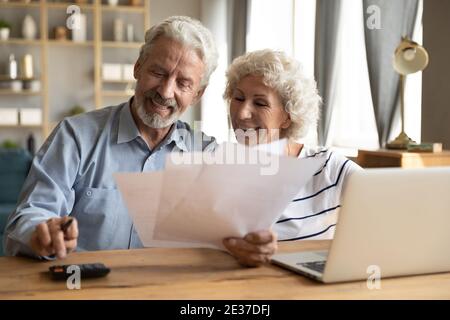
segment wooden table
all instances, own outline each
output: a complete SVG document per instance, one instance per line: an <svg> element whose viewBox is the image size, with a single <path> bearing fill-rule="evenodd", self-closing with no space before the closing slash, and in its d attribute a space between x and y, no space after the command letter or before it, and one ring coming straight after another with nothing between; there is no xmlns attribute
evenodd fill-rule
<svg viewBox="0 0 450 320"><path fill-rule="evenodd" d="M381 150L358 150L358 155L356 161L359 165L365 168L386 167L418 168L422 167L441 166L450 166L450 151L445 151L432 153L422 152L412 152L396 150L379 149Z"/></svg>
<svg viewBox="0 0 450 320"><path fill-rule="evenodd" d="M81 281L81 290L67 290L65 281L59 282L51 281L47 273L48 267L59 262L41 262L25 258L11 257L0 258L0 299L265 299L450 299L450 273L386 279L382 279L380 290L369 290L364 281L327 285L318 283L274 265L268 265L257 268L245 268L238 265L234 258L223 252L209 249L175 249L154 248L150 249L72 253L63 263L68 264L102 262L113 270L107 277ZM329 246L329 241L305 241L294 243L280 243L280 252L323 249Z"/></svg>

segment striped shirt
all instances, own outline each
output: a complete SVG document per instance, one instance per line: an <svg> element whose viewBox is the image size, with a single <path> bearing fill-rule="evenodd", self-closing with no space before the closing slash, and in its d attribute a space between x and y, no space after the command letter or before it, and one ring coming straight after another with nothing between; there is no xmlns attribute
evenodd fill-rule
<svg viewBox="0 0 450 320"><path fill-rule="evenodd" d="M300 153L299 158L312 158L316 159L323 164L317 172L312 173L313 177L299 192L282 214L273 229L277 233L279 241L291 241L307 239L309 240L328 239L332 239L333 237L338 217L341 200L341 193L346 180L349 175L356 170L361 170L359 166L350 160L334 151L323 147L313 147L304 146Z"/></svg>

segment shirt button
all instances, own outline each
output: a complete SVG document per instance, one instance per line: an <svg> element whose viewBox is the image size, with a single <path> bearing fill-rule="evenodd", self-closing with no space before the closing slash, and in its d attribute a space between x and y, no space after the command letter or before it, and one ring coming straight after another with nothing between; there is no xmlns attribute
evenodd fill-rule
<svg viewBox="0 0 450 320"><path fill-rule="evenodd" d="M92 191L88 190L86 193L86 194L89 198L92 194Z"/></svg>

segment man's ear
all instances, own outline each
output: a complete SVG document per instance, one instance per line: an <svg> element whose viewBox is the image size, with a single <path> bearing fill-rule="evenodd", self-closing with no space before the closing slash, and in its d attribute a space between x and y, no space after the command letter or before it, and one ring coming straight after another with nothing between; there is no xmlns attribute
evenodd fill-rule
<svg viewBox="0 0 450 320"><path fill-rule="evenodd" d="M139 73L142 65L141 66L141 62L140 59L138 59L135 64L134 67L133 75L136 80L137 80L138 76Z"/></svg>
<svg viewBox="0 0 450 320"><path fill-rule="evenodd" d="M191 105L193 105L197 104L200 100L206 89L206 86L203 86L197 93L195 97L194 98L193 104Z"/></svg>

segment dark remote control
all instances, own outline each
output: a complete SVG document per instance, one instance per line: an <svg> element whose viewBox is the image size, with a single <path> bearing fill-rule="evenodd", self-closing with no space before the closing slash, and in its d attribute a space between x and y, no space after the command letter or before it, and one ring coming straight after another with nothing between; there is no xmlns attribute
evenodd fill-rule
<svg viewBox="0 0 450 320"><path fill-rule="evenodd" d="M65 280L75 273L76 267L79 267L81 279L102 277L107 275L110 271L110 269L106 267L103 263L93 263L91 264L86 264L64 265L58 265L49 267L49 271L53 279L58 280ZM71 266L76 266L75 268L67 269Z"/></svg>

